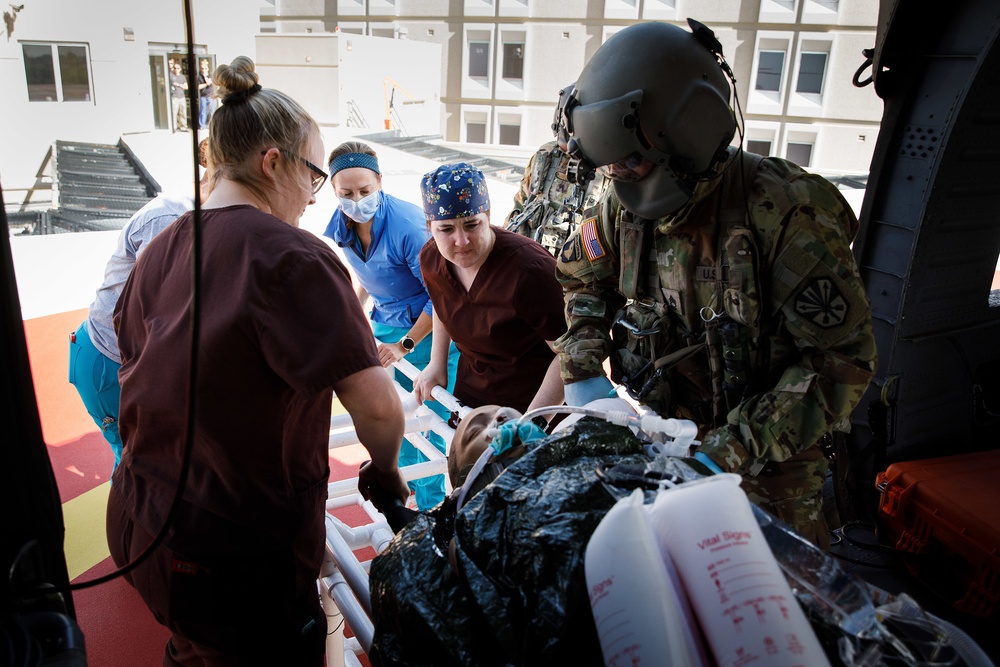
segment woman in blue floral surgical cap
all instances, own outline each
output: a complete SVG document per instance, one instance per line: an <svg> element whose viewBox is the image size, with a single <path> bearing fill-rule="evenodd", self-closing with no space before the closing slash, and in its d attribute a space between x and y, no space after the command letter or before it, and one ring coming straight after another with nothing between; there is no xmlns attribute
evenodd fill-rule
<svg viewBox="0 0 1000 667"><path fill-rule="evenodd" d="M464 162L439 167L422 178L421 187L424 214L433 239L420 252L421 271L433 305L433 339L431 361L413 385L417 400L429 399L432 386L447 384L447 355L450 342L454 341L461 353L453 395L471 408L491 404L510 406L522 412L535 407L562 403L563 387L552 342L565 332L562 290L555 277L555 259L535 241L490 225L490 197L482 171Z"/></svg>

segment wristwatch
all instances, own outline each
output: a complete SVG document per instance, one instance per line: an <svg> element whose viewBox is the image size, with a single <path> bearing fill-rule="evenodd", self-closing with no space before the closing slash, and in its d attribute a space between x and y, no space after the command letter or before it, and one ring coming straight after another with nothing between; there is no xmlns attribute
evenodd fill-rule
<svg viewBox="0 0 1000 667"><path fill-rule="evenodd" d="M404 336L399 341L404 351L408 353L414 349L415 343L413 339L408 336Z"/></svg>

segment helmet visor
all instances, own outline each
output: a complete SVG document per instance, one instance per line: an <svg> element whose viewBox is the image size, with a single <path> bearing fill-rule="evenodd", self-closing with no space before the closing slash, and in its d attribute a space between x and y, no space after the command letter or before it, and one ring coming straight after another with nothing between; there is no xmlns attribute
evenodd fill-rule
<svg viewBox="0 0 1000 667"><path fill-rule="evenodd" d="M637 134L638 111L641 105L642 91L636 90L618 98L586 104L575 104L566 110L567 127L570 137L580 153L579 157L585 158L596 166L607 165L625 158L635 151L640 151L646 148Z"/></svg>

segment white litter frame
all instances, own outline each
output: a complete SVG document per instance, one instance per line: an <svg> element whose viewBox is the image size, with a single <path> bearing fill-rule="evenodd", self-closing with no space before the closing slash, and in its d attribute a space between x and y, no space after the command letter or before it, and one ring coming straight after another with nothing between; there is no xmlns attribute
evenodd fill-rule
<svg viewBox="0 0 1000 667"><path fill-rule="evenodd" d="M371 603L368 573L371 561L361 562L354 551L371 546L378 555L388 546L394 535L385 518L370 501L364 500L358 491L358 477L330 482L328 489L326 528L326 555L318 583L321 600L327 618L326 667L352 667L361 665L357 656L370 653L374 631L371 616ZM400 468L404 478L408 481L440 474L445 474L446 493L452 492L447 476L447 456L455 430L429 407L417 403L413 395L393 380L402 404L406 420L404 430L407 440L427 457L428 461ZM350 416L346 413L331 417L330 450L360 443ZM462 404L441 386L435 386L430 395L460 420L473 410ZM372 520L369 524L351 528L329 511L354 505L360 506ZM412 381L420 371L403 357L387 370L392 378L397 369ZM431 431L442 437L446 444L446 453L442 454L422 433ZM344 622L351 627L354 637L344 637Z"/></svg>

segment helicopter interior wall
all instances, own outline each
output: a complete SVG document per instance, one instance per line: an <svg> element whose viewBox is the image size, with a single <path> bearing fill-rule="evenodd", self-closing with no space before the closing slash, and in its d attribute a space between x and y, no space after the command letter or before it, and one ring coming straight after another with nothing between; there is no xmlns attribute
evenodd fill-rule
<svg viewBox="0 0 1000 667"><path fill-rule="evenodd" d="M46 619L47 628L42 635L66 648L64 655L82 656L82 635L74 622L75 612L71 593L54 591L53 586L65 591L69 581L63 549L64 529L61 503L43 435L28 355L2 194L0 189L0 353L0 390L6 398L0 404L0 417L4 426L4 436L0 441L0 469L19 472L9 475L0 489L0 517L3 528L0 538L0 569L4 574L0 590L0 653L13 659L22 657L26 646L15 640L26 632L36 633L26 618ZM66 665L82 664L67 660Z"/></svg>
<svg viewBox="0 0 1000 667"><path fill-rule="evenodd" d="M874 381L854 416L854 441L864 444L884 430L886 463L997 447L1000 355L1000 296L990 291L1000 249L1000 50L1000 17L992 0L969 0L927 12L911 3L895 3L890 12L892 21L876 60L876 91L885 99L885 113L874 157L855 250L872 307L880 362Z"/></svg>

